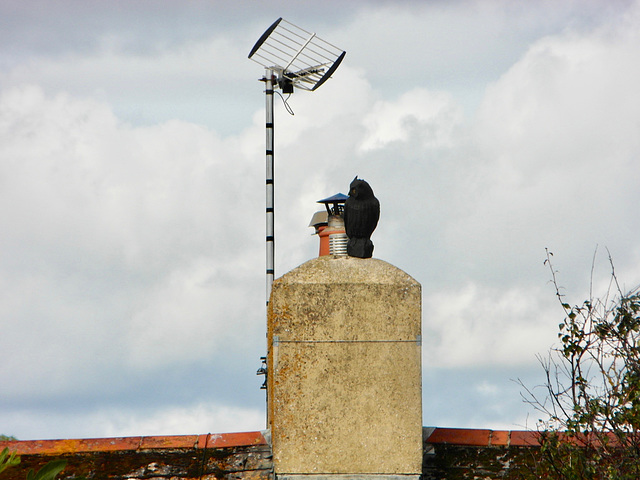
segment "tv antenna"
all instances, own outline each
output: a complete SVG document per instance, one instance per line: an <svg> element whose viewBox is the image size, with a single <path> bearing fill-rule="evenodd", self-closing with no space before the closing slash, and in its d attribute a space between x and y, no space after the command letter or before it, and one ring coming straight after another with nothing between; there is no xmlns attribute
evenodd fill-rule
<svg viewBox="0 0 640 480"><path fill-rule="evenodd" d="M346 52L319 38L315 33L311 33L279 17L260 37L247 57L265 67L265 76L260 80L265 82L266 106L266 273L267 277L266 296L268 305L275 273L274 182L274 116L273 99L274 89L279 88L286 94L292 94L295 88L311 91L315 90L328 80L343 60Z"/></svg>

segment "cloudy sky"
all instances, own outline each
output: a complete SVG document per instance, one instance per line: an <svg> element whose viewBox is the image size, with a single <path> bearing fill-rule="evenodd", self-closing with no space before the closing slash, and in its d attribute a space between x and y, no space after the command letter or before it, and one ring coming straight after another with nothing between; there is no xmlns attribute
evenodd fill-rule
<svg viewBox="0 0 640 480"><path fill-rule="evenodd" d="M317 240L307 226L319 199L346 190L355 174L369 181L382 205L381 221L373 237L376 257L402 268L423 285L423 353L424 425L506 429L533 428L537 417L521 400L516 378L534 386L544 379L535 356L552 347L562 315L545 264L545 247L552 251L560 282L573 304L587 296L595 249L594 293L608 279L607 247L621 281L630 287L640 283L640 3L626 0L510 2L501 0L304 2L282 1L0 1L0 433L24 439L175 434L259 430L265 427L264 392L255 373L266 350L264 255L264 98L261 66L246 58L261 33L280 16L348 51L334 77L315 92L296 92L289 100L294 116L276 100L276 193L277 277L318 254Z"/></svg>

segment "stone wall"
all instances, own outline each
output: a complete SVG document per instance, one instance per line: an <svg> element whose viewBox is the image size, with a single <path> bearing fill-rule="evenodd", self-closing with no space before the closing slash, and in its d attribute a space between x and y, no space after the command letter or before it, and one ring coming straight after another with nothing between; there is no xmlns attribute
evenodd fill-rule
<svg viewBox="0 0 640 480"><path fill-rule="evenodd" d="M0 451L6 446L20 454L23 461L19 466L7 469L0 476L1 480L24 480L29 469L37 469L52 459L63 458L68 460L68 465L59 477L60 480L78 478L120 480L156 479L249 480L272 480L273 468L271 449L261 432L196 435L162 437L139 437L74 440L57 440L0 442ZM536 432L436 428L426 426L423 430L424 448L422 480L462 480L523 479L529 473L538 453Z"/></svg>
<svg viewBox="0 0 640 480"><path fill-rule="evenodd" d="M24 480L30 469L37 470L52 459L65 459L69 462L58 479L71 479L81 477L91 479L136 480L140 479L267 480L271 477L272 465L270 448L260 432L249 432L237 434L114 438L79 440L56 440L13 442L0 442L0 451L6 446L12 451L17 451L21 458L20 465L9 468L0 475L1 480Z"/></svg>
<svg viewBox="0 0 640 480"><path fill-rule="evenodd" d="M527 431L503 431L468 429L450 429L423 427L423 469L422 480L489 480L498 479L511 480L531 478L531 466L535 464L538 448L537 433Z"/></svg>

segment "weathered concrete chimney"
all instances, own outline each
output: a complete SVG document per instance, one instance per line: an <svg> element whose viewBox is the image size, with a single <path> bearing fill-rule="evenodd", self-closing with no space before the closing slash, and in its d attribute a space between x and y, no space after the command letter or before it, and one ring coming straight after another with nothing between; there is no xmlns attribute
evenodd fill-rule
<svg viewBox="0 0 640 480"><path fill-rule="evenodd" d="M421 349L421 286L405 272L381 260L331 256L311 260L276 280L273 285L268 316L268 415L271 432L275 473L279 478L313 480L317 478L380 479L419 478L422 466Z"/></svg>

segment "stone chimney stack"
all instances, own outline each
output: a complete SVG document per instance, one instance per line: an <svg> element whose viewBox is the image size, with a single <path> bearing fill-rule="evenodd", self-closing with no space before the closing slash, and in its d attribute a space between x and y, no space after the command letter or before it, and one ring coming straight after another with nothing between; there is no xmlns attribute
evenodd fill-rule
<svg viewBox="0 0 640 480"><path fill-rule="evenodd" d="M322 478L361 479L418 479L422 469L421 330L421 286L405 272L381 260L330 256L316 257L274 281L268 312L268 421L271 432L275 473L278 478L313 480Z"/></svg>

